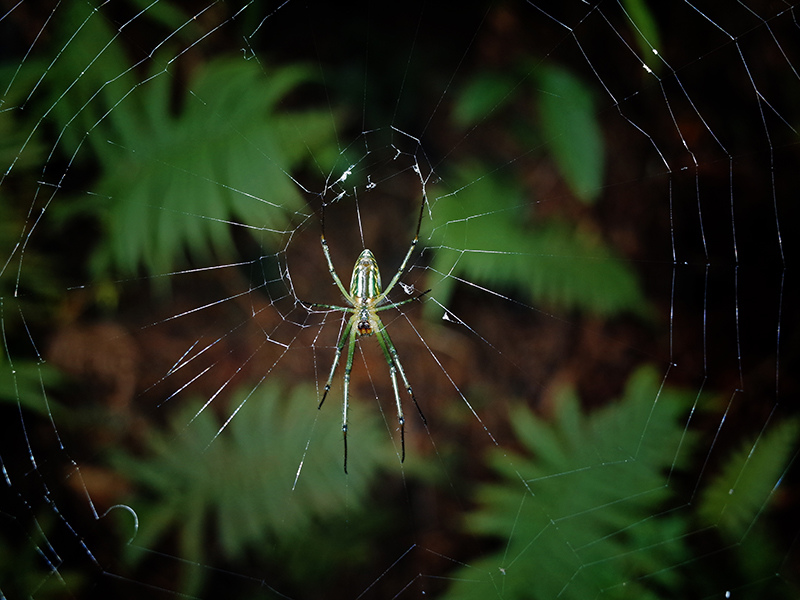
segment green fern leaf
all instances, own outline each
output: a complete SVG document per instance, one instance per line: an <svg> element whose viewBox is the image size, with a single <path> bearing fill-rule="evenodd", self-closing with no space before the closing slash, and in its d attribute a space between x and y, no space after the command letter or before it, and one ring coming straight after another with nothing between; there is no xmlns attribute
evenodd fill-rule
<svg viewBox="0 0 800 600"><path fill-rule="evenodd" d="M424 233L428 238L427 245L436 252L430 266L441 278L435 283L434 292L441 304L447 304L453 292L454 278L460 278L496 290L523 291L535 305L545 304L567 311L575 309L602 315L612 315L624 312L647 315L648 309L634 273L600 238L553 219L537 225L526 225L528 203L518 188L491 176L479 176L475 170L466 169L454 180L472 183L450 196L441 197L435 202L432 223L426 221Z"/></svg>
<svg viewBox="0 0 800 600"><path fill-rule="evenodd" d="M91 3L69 2L59 7L56 18L54 47L62 48L56 61L49 67L33 100L43 106L39 113L57 125L60 146L73 164L86 163L91 153L79 151L85 143L96 153L105 152L106 140L113 138L106 116L137 84L123 45L112 42L119 34Z"/></svg>
<svg viewBox="0 0 800 600"><path fill-rule="evenodd" d="M302 116L328 135L307 136L308 128L287 127L288 117L274 117L275 104L294 87L311 79L311 72L300 66L287 66L266 77L257 65L243 61L219 60L206 65L193 83L182 112L173 116L168 102L171 79L164 73L147 82L137 94L118 105L111 116L119 134L101 157L105 175L97 186L104 198L108 245L97 261L98 269L115 266L128 275L143 265L150 274L166 273L187 254L197 264L230 257L233 251L231 222L244 224L267 247L275 247L280 236L289 229L293 213L302 214L305 205L296 187L285 174L304 158L329 144L332 128L320 126L331 116L307 110ZM292 115L295 125L302 115Z"/></svg>
<svg viewBox="0 0 800 600"><path fill-rule="evenodd" d="M510 420L527 454L513 454L499 449L489 459L502 481L480 487L477 496L479 508L468 516L466 526L471 533L502 539L501 550L473 561L453 575L454 582L445 598L568 598L618 597L655 598L673 581L665 565L680 564L689 553L682 539L688 523L668 514L654 517L673 493L664 473L682 464L695 439L686 433L682 418L694 396L666 388L659 393L660 382L653 369L644 368L632 376L621 401L588 415L582 412L575 394L568 390L560 396L554 422L546 423L523 407L515 409Z"/></svg>
<svg viewBox="0 0 800 600"><path fill-rule="evenodd" d="M6 359L5 354L0 354L0 403L15 403L44 417L51 416L53 412L61 409L61 405L55 400L48 397L47 390L51 390L64 383L64 377L58 370L46 363L29 360L14 361L13 367Z"/></svg>
<svg viewBox="0 0 800 600"><path fill-rule="evenodd" d="M534 72L539 94L539 107L544 138L565 180L577 197L586 203L592 203L601 191L604 172L605 156L602 134L595 115L594 103L589 88L578 78L567 70L551 65L540 65Z"/></svg>
<svg viewBox="0 0 800 600"><path fill-rule="evenodd" d="M512 93L516 85L513 79L503 74L495 72L484 72L474 76L459 93L453 108L452 116L456 125L463 128L475 125L495 112L513 97Z"/></svg>
<svg viewBox="0 0 800 600"><path fill-rule="evenodd" d="M231 561L251 550L269 557L311 542L324 549L316 526L335 523L341 515L359 512L366 502L366 494L378 471L397 460L386 441L389 437L372 410L361 409L359 403L351 403L348 476L342 474L341 411L316 409L316 392L305 385L289 392L275 382L261 385L249 396L242 390L233 395L231 407L246 402L227 427L217 436L221 424L210 408L197 414L198 405L187 406L173 417L170 432L148 434L145 457L116 453L111 458L112 464L138 486L142 495L127 501L139 516L140 529L131 546L130 560L139 561L170 531L176 531L182 557L199 564L207 562L205 538L213 534L223 555ZM201 575L190 570L186 572L186 591L197 591ZM306 573L310 566L290 566ZM302 468L297 484L293 487L300 464ZM307 440L314 440L307 452Z"/></svg>
<svg viewBox="0 0 800 600"><path fill-rule="evenodd" d="M658 26L653 13L647 4L646 0L623 0L622 4L630 20L632 30L635 34L636 42L642 57L649 68L656 72L661 72L662 62L654 56L653 49L663 48Z"/></svg>
<svg viewBox="0 0 800 600"><path fill-rule="evenodd" d="M787 467L790 458L797 447L800 433L800 423L796 420L787 420L773 428L755 441L746 443L730 457L720 473L704 491L698 512L703 521L718 528L721 534L730 541L740 542L769 503Z"/></svg>
<svg viewBox="0 0 800 600"><path fill-rule="evenodd" d="M232 258L234 252L232 230L240 226L268 248L277 247L296 215L304 216L305 202L287 173L309 159L324 169L335 153L331 112L307 110L278 114L278 104L288 93L315 78L313 70L297 64L269 70L254 62L223 58L200 66L176 108L175 79L169 70L157 70L167 63L156 56L152 75L141 82L120 45L111 43L117 33L92 6L68 2L59 14L58 35L64 35L58 60L50 66L31 102L46 107L42 111L60 134L60 147L73 165L98 160L102 170L99 181L92 183L92 194L55 207L53 219L62 222L80 214L99 217L105 233L91 260L91 270L99 278L114 270L129 277L143 269L150 275L167 273L190 260L199 265ZM180 16L173 11L153 10L144 14L162 22L172 22ZM25 85L38 80L26 71L18 79Z"/></svg>

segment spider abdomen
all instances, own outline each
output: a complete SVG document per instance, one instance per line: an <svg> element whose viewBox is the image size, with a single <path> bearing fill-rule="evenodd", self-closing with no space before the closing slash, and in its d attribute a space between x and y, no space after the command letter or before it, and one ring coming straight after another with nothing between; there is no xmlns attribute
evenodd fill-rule
<svg viewBox="0 0 800 600"><path fill-rule="evenodd" d="M368 304L381 294L381 283L380 274L377 262L372 252L368 249L364 249L359 256L355 264L352 275L350 289L350 296L355 299Z"/></svg>

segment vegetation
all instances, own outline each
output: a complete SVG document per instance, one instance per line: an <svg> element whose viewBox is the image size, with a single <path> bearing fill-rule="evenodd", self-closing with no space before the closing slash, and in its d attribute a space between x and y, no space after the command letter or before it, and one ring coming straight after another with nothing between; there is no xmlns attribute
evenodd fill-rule
<svg viewBox="0 0 800 600"><path fill-rule="evenodd" d="M80 420L86 401L49 362L37 341L65 324L101 318L124 321L115 283L141 276L146 288L170 282L169 275L187 267L243 262L242 237L266 255L281 254L318 209L295 182L296 173L326 174L346 153L337 147L345 119L328 107L307 106L303 92L321 83L316 71L300 60L270 65L253 58L198 56L185 74L172 66L166 52L136 61L117 40L120 32L85 3L67 3L50 43L64 51L46 67L35 58L2 68L3 79L17 82L5 99L29 111L0 111L0 159L7 170L0 200L0 249L10 261L0 265L0 317L3 339L0 360L0 409L2 433L29 422L34 443L40 423L70 435L82 455L69 463L115 476L113 499L137 514L136 535L107 542L123 576L147 580L148 559L161 553L182 559L166 588L202 595L216 565L270 565L269 580L298 595L321 595L371 561L389 532L404 541L391 504L380 500L398 487L404 507L419 511L415 486L426 486L425 510L450 510L450 494L470 494L476 504L443 526L459 555L461 567L439 571L447 598L505 598L684 597L690 586L711 595L725 582L767 580L784 554L771 534L776 489L797 451L798 421L774 423L754 440L716 450L707 477L698 475L710 451L698 442L703 425L690 420L696 396L662 383L651 365L632 371L620 399L598 408L567 385L551 401L552 415L542 416L529 397L497 420L514 434L488 453L478 444L451 444L439 456L448 477L471 467L480 477L442 482L429 467L398 466L393 417L382 423L374 406L351 402L349 476L342 476L341 412L333 405L317 412L319 389L276 370L240 384L228 398L201 409L208 399L174 394L175 409L154 415L134 406L124 436L109 433L123 418L98 408L92 423ZM519 305L548 311L574 323L631 316L638 326L657 314L633 264L610 242L596 216L602 207L607 152L592 85L563 66L541 60L515 63L508 71L478 70L461 83L448 124L463 132L479 126L535 151L525 158L553 166L570 210L541 210L516 161L489 154L464 159L454 154L427 189L429 204L414 265L425 267L429 325L466 285L495 291ZM77 593L92 579L87 573L40 560L52 528L65 521L45 484L36 504L22 501L33 533L0 540L2 594L55 596L66 588ZM148 14L154 25L178 30L174 43L197 38L177 6L161 1ZM655 43L659 33L643 0L626 0L638 44ZM296 300L287 274L276 275L296 313L278 315L302 333L320 325ZM98 284L73 305L63 297L67 276ZM436 360L451 343L432 329L418 335ZM271 330L260 322L257 292L247 290L254 330L270 341ZM9 464L15 485L31 476L30 456L22 456L21 478ZM91 493L60 471L55 480L76 486L82 506ZM439 434L431 424L430 437L466 438L466 426ZM705 547L725 548L710 564ZM45 461L31 471L52 476ZM48 449L65 455L60 437ZM488 389L493 403L511 402ZM170 316L186 309L159 305ZM161 323L153 310L144 327ZM412 546L429 534L414 530ZM688 480L702 482L697 490L685 489Z"/></svg>
<svg viewBox="0 0 800 600"><path fill-rule="evenodd" d="M631 267L620 259L596 232L581 228L563 218L549 218L540 222L530 210L531 203L524 196L520 187L478 167L463 167L450 182L458 191L435 200L434 220L425 222L425 238L433 255L430 265L434 273L435 295L441 304L448 305L459 280L465 280L519 297L526 303L566 313L574 310L608 317L627 312L643 316L650 311Z"/></svg>
<svg viewBox="0 0 800 600"><path fill-rule="evenodd" d="M499 542L497 548L456 571L446 598L459 599L499 597L509 600L520 598L657 598L694 596L700 587L708 593L734 583L730 575L744 568L746 575L740 582L769 579L777 559L759 518L797 445L798 422L788 421L755 444L747 444L727 459L720 475L705 486L700 503L682 500L681 475L691 466L698 438L685 421L695 399L694 394L663 387L654 369L642 368L631 377L621 400L591 414L583 411L573 390L563 389L553 419L544 420L522 406L513 409L510 419L524 454L503 448L492 451L487 459L499 481L479 486L475 496L479 507L465 516L464 527L475 535L490 536ZM725 538L734 545L729 556L711 572L705 568L696 540L705 536ZM787 589L775 588L773 597L789 597Z"/></svg>
<svg viewBox="0 0 800 600"><path fill-rule="evenodd" d="M262 560L281 560L281 581L297 586L310 580L322 587L343 565L350 569L368 559L364 529L387 525L368 497L378 474L400 464L388 444L389 436L372 411L354 402L351 410L349 441L352 455L348 478L342 478L342 441L339 410L315 410L315 388L303 385L290 389L273 379L249 392L240 389L232 398L229 406L242 408L218 436L222 423L210 408L199 410L203 403L188 403L172 416L169 430L150 432L142 456L116 451L111 454L111 464L137 487L135 497L124 499L138 514L139 528L128 549L129 560L139 563L171 533L175 533L175 551L192 564L207 564L213 560L231 563L256 555ZM188 594L198 594L207 571L188 567L184 570L182 590ZM342 519L362 524L351 531L339 530ZM311 438L309 411L318 417ZM328 530L338 530L336 537L326 534Z"/></svg>

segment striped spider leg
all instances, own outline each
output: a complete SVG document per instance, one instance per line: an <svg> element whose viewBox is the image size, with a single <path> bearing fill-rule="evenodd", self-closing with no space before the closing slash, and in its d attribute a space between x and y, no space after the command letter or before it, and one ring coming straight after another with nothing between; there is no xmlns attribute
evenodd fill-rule
<svg viewBox="0 0 800 600"><path fill-rule="evenodd" d="M312 306L337 310L351 314L337 343L334 359L318 408L321 408L330 390L333 378L345 346L347 344L347 357L345 366L343 386L343 417L342 426L344 445L344 472L347 473L347 444L349 385L356 340L361 337L374 335L380 345L389 368L395 398L401 441L401 463L405 457L404 426L405 420L397 380L398 371L407 391L419 413L423 424L427 424L398 356L397 352L378 314L382 311L400 306L418 299L427 292L399 302L388 302L387 297L399 281L417 244L426 199L423 195L415 236L401 264L389 283L382 291L379 268L373 253L368 249L363 249L354 266L349 291L345 288L334 268L324 231L324 205L321 220L322 224L321 243L330 274L349 306L317 304Z"/></svg>

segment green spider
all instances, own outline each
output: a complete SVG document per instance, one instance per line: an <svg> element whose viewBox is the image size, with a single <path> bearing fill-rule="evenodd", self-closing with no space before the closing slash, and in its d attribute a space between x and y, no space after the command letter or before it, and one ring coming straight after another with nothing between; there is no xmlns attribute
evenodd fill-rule
<svg viewBox="0 0 800 600"><path fill-rule="evenodd" d="M334 268L324 231L324 205L321 214L321 244L331 277L350 306L318 304L312 306L352 313L338 340L334 360L318 407L320 410L330 390L334 375L346 343L348 347L343 386L343 419L342 426L344 445L344 472L347 473L347 444L349 385L356 338L374 335L382 349L388 365L395 397L401 440L401 463L405 457L404 426L405 420L397 380L398 371L405 387L419 413L424 425L427 423L413 392L390 337L377 313L417 300L428 291L401 302L388 302L387 297L399 281L417 244L426 200L423 195L415 236L400 266L387 286L381 292L381 281L378 263L369 248L362 251L353 268L349 292L344 286Z"/></svg>

